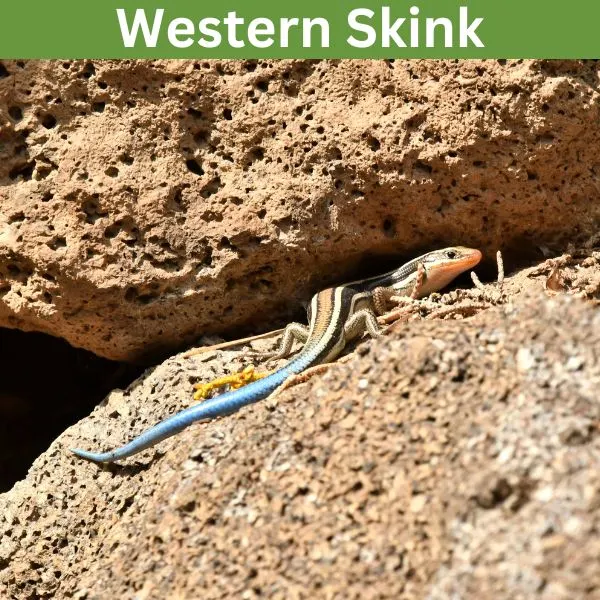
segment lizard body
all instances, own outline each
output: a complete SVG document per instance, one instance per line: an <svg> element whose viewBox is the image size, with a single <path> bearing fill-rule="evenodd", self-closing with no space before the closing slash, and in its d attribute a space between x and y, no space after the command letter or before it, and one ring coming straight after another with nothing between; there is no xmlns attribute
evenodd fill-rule
<svg viewBox="0 0 600 600"><path fill-rule="evenodd" d="M78 449L72 450L77 456L98 463L104 463L124 459L152 446L163 440L176 434L196 422L228 415L243 407L266 398L290 377L301 373L312 366L328 362L338 356L348 341L367 331L374 337L381 333L375 316L385 313L386 304L391 296L411 295L416 287L418 297L440 290L459 274L475 266L481 260L481 253L477 250L461 247L454 247L428 253L413 260L400 267L385 274L326 289L314 295L309 308L309 328L296 323L289 325L285 330L278 356L288 356L294 337L305 343L301 351L285 365L266 377L235 390L227 392L188 408L160 422L120 448L102 453L96 453Z"/></svg>

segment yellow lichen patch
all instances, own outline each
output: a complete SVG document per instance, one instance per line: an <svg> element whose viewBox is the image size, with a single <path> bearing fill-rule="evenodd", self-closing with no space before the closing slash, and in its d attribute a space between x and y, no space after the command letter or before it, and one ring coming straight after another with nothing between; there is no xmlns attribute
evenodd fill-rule
<svg viewBox="0 0 600 600"><path fill-rule="evenodd" d="M195 384L194 387L195 391L193 396L195 400L205 399L213 390L227 386L232 390L238 389L252 382L256 381L269 375L267 372L263 373L256 372L253 365L249 365L240 372L224 376L207 383Z"/></svg>

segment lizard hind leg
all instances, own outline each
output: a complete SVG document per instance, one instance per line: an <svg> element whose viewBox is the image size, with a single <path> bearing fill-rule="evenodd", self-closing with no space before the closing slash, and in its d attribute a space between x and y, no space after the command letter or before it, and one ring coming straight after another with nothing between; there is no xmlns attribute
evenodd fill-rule
<svg viewBox="0 0 600 600"><path fill-rule="evenodd" d="M250 353L250 356L267 360L275 360L285 358L291 355L294 341L298 341L304 344L307 340L309 335L309 328L306 326L296 322L293 322L286 326L278 349L273 351L259 352L254 352Z"/></svg>
<svg viewBox="0 0 600 600"><path fill-rule="evenodd" d="M215 379L207 383L194 385L195 390L194 397L195 400L205 399L216 389L226 386L233 390L238 389L252 382L265 377L269 375L269 372L257 372L253 365L249 365L241 371ZM287 357L291 354L292 347L295 340L305 343L308 338L309 332L309 328L299 323L291 323L285 328L279 348L275 351L247 353L251 356L269 361Z"/></svg>
<svg viewBox="0 0 600 600"><path fill-rule="evenodd" d="M205 399L216 389L226 386L233 390L238 389L252 382L265 377L269 375L269 372L257 372L253 365L249 365L239 372L217 378L207 383L194 385L195 390L194 397L195 400ZM269 361L287 357L291 354L293 345L296 340L305 343L309 335L309 328L299 323L293 322L288 325L285 329L278 349L274 351L262 352L250 352L245 354L250 356Z"/></svg>
<svg viewBox="0 0 600 600"><path fill-rule="evenodd" d="M382 337L382 331L377 321L377 317L373 311L369 309L360 309L347 320L344 327L346 340L354 339L366 330L374 338Z"/></svg>

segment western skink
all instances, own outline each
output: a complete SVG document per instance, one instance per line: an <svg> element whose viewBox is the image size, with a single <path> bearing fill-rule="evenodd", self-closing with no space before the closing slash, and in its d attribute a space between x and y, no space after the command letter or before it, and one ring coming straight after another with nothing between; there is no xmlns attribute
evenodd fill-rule
<svg viewBox="0 0 600 600"><path fill-rule="evenodd" d="M284 334L279 355L284 356L288 354L294 337L305 343L301 351L284 366L266 377L239 389L227 392L186 409L160 422L123 446L111 451L98 453L72 448L73 453L82 458L98 463L107 463L127 458L176 434L196 422L228 415L246 406L266 398L290 377L301 373L312 366L330 361L338 356L348 341L368 331L373 337L381 334L376 316L385 313L390 296L410 295L416 290L415 297L421 297L441 289L451 282L456 276L478 264L482 256L479 250L463 247L450 247L422 255L398 268L384 274L323 290L313 296L309 309L309 328L295 323L288 326Z"/></svg>

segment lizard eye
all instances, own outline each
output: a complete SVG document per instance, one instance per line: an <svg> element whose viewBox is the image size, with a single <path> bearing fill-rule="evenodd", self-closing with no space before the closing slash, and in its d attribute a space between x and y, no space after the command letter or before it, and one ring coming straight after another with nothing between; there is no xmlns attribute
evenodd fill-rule
<svg viewBox="0 0 600 600"><path fill-rule="evenodd" d="M446 256L450 259L455 259L457 256L458 255L456 251L454 250L450 250L446 252Z"/></svg>

